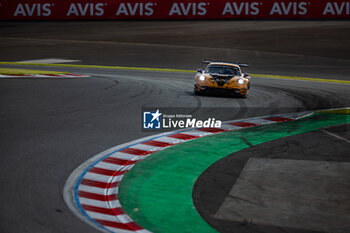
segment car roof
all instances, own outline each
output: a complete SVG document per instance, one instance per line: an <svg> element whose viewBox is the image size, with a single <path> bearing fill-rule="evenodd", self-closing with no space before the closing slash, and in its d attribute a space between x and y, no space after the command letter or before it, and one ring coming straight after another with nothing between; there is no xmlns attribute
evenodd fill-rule
<svg viewBox="0 0 350 233"><path fill-rule="evenodd" d="M219 62L211 62L213 63L209 63L208 67L210 65L217 65L230 66L240 68L239 65L231 63Z"/></svg>

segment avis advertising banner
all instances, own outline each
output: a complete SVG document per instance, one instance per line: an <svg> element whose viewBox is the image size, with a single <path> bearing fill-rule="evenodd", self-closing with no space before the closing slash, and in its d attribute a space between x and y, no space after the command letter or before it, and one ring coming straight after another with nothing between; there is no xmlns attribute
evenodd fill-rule
<svg viewBox="0 0 350 233"><path fill-rule="evenodd" d="M0 0L0 20L49 20L82 19L334 19L341 18L346 19L350 17L350 1L328 0L307 0L303 1L299 0L292 1L274 0L238 0L234 1L224 0L68 0Z"/></svg>

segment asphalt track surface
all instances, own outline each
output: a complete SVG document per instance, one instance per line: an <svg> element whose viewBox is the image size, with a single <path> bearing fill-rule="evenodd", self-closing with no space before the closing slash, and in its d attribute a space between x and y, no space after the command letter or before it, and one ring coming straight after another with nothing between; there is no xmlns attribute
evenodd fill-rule
<svg viewBox="0 0 350 233"><path fill-rule="evenodd" d="M74 216L63 201L62 192L66 179L75 168L92 156L113 146L152 134L141 131L141 107L190 107L196 110L205 107L213 108L207 115L218 114L224 120L243 118L292 111L342 107L348 106L350 102L350 85L315 82L261 78L253 78L250 96L246 99L211 96L193 96L193 73L150 72L77 68L55 68L51 70L88 74L90 78L61 80L57 79L0 79L0 159L1 189L0 232L96 232L96 230ZM348 80L350 68L349 51L350 23L341 21L207 21L176 21L172 22L158 21L143 22L135 21L119 22L105 21L101 22L0 22L0 61L17 61L50 58L61 58L81 60L79 64L132 66L189 69L203 68L199 60L206 58L247 62L253 66L247 72L268 74L289 75ZM233 108L232 112L219 113L214 109L220 107Z"/></svg>

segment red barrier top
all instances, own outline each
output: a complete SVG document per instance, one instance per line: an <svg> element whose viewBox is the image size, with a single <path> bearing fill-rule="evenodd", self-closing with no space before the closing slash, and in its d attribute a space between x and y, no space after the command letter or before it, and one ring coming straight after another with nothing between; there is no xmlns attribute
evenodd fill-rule
<svg viewBox="0 0 350 233"><path fill-rule="evenodd" d="M95 0L91 1L81 0L0 0L0 20L23 20L27 19L36 20L79 19L287 19L329 19L342 18L346 19L350 17L350 1L324 0L287 1L279 0L262 0L258 1L246 0L238 0L234 1L224 0L117 0Z"/></svg>

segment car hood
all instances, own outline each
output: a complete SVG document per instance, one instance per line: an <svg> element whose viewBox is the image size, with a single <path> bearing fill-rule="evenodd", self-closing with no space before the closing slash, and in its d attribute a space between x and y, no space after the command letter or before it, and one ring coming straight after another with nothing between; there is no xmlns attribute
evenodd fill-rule
<svg viewBox="0 0 350 233"><path fill-rule="evenodd" d="M228 80L233 78L236 79L241 78L241 76L228 75L218 74L205 74L215 79L217 78L222 79L228 79Z"/></svg>

